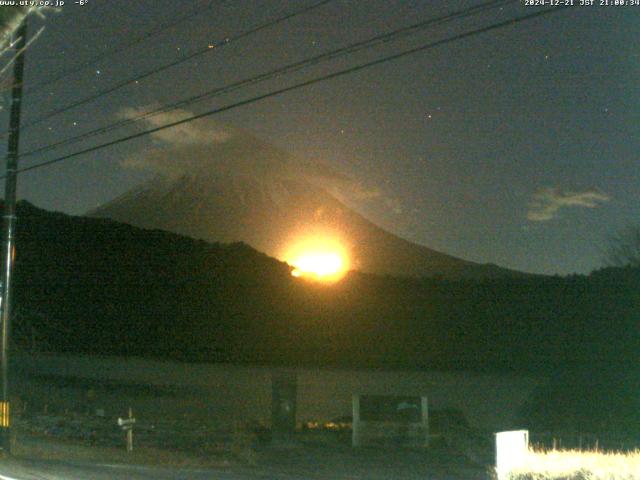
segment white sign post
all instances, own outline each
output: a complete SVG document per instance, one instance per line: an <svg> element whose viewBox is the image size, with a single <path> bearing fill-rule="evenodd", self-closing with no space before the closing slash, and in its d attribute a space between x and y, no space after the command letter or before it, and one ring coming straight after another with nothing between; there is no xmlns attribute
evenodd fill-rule
<svg viewBox="0 0 640 480"><path fill-rule="evenodd" d="M127 432L127 441L126 446L127 452L132 452L133 448L133 426L137 420L133 416L131 407L129 407L129 417L125 419L122 418L118 418L117 423L122 429L122 430Z"/></svg>
<svg viewBox="0 0 640 480"><path fill-rule="evenodd" d="M509 431L496 433L496 472L499 480L507 480L511 471L521 466L525 461L529 448L529 434L528 430L520 430L516 431Z"/></svg>

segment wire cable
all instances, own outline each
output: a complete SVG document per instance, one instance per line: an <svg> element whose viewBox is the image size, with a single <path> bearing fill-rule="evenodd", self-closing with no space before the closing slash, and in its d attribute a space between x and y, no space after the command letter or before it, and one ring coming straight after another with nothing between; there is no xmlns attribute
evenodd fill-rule
<svg viewBox="0 0 640 480"><path fill-rule="evenodd" d="M232 37L228 37L216 42L210 43L204 48L191 53L171 62L167 63L109 87L103 90L60 108L52 111L24 125L23 130L39 124L51 118L112 93L126 86L133 84L188 61L204 54L209 53L217 49L259 32L297 16L302 15L325 5L334 0L322 0L307 7L300 9L264 23L256 27L252 28Z"/></svg>
<svg viewBox="0 0 640 480"><path fill-rule="evenodd" d="M335 59L348 54L352 54L367 48L372 48L380 44L391 42L415 33L422 30L454 20L477 14L511 3L515 3L519 0L491 0L480 5L450 13L444 16L429 19L379 35L327 52L268 71L259 75L238 81L228 85L204 92L170 104L159 107L132 117L44 146L28 151L20 156L24 158L62 146L75 143L154 116L212 98L283 75L292 73L301 69Z"/></svg>
<svg viewBox="0 0 640 480"><path fill-rule="evenodd" d="M518 17L466 32L413 48L372 61L361 64L289 86L198 114L176 121L78 151L17 170L17 173L23 173L55 164L89 153L145 136L186 123L230 110L315 84L353 73L375 66L392 61L437 47L491 31L510 26L564 10L570 6L559 6Z"/></svg>
<svg viewBox="0 0 640 480"><path fill-rule="evenodd" d="M45 86L49 86L77 73L87 68L150 39L187 21L201 14L205 11L212 9L217 2L216 0L211 0L206 7L198 7L192 10L187 14L172 22L166 23L148 31L128 42L119 45L105 52L96 55L81 63L60 71L56 75L44 81L40 82L25 90L25 94L31 93Z"/></svg>

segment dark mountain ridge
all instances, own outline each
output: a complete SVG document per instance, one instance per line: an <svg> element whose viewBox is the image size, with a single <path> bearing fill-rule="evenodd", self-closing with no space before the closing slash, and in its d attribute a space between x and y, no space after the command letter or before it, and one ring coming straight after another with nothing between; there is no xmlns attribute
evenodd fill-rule
<svg viewBox="0 0 640 480"><path fill-rule="evenodd" d="M502 371L548 374L567 369L590 370L596 365L614 368L637 368L640 349L640 269L606 269L587 276L509 278L477 280L446 280L399 278L352 272L334 285L320 284L292 277L288 266L243 244L212 244L157 230L144 230L109 220L78 217L46 212L22 201L19 206L15 289L15 341L24 349L147 356L193 361L387 368Z"/></svg>

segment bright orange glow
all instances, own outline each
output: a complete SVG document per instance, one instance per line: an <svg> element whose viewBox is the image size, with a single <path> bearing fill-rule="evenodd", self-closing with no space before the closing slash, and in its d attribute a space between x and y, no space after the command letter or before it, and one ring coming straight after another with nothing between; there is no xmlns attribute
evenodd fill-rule
<svg viewBox="0 0 640 480"><path fill-rule="evenodd" d="M336 241L331 239L314 238L300 241L289 248L288 252L284 255L285 261L295 268L290 273L295 277L299 277L308 278L325 281L334 281L338 280L344 276L348 269L348 262L345 249Z"/></svg>
<svg viewBox="0 0 640 480"><path fill-rule="evenodd" d="M313 253L304 254L293 261L295 268L292 273L294 276L306 273L311 273L320 277L330 276L340 272L343 270L343 262L341 257L335 253L311 252Z"/></svg>

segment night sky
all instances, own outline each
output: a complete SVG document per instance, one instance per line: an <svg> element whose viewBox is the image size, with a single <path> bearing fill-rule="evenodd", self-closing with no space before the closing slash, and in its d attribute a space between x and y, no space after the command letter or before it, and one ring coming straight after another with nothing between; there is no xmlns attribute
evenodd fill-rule
<svg viewBox="0 0 640 480"><path fill-rule="evenodd" d="M362 183L373 193L352 202L351 206L379 225L410 240L476 262L490 262L519 270L552 274L585 273L601 266L607 236L640 220L640 129L638 80L640 73L640 6L577 6L543 17L462 40L217 115L216 121L242 128L304 159L324 161ZM25 87L41 84L24 97L23 120L26 124L51 111L267 21L317 1L90 0L82 7L69 0L60 12L30 22L31 34L44 25L46 29L27 53ZM377 0L357 1L335 0L311 12L235 42L218 46L201 56L23 131L20 151L24 152L119 120L127 109L162 105L421 20L479 4L478 0L441 2ZM148 136L19 176L19 196L45 209L83 214L147 179L152 173L128 170L123 161L155 145ZM534 11L538 8L515 2L508 6L421 32L410 37L230 94L187 107L194 114L315 76ZM199 15L57 82L49 82L59 73L185 15L200 5ZM81 143L20 160L23 167L141 130L144 126L131 126ZM0 129L6 130L9 96L5 92Z"/></svg>

